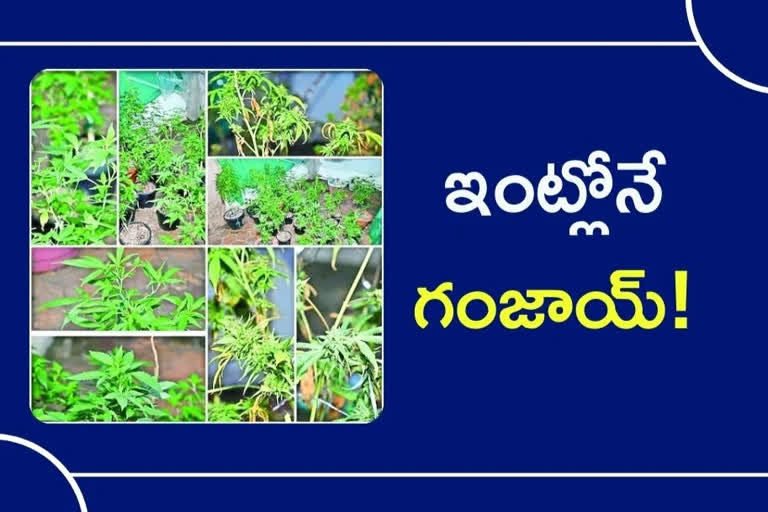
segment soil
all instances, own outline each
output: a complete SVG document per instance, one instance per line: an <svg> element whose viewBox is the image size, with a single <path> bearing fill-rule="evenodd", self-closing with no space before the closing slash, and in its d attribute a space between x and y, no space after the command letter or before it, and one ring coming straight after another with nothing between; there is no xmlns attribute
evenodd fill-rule
<svg viewBox="0 0 768 512"><path fill-rule="evenodd" d="M121 242L127 245L146 245L151 239L151 232L149 227L142 223L133 222L123 227L120 234Z"/></svg>
<svg viewBox="0 0 768 512"><path fill-rule="evenodd" d="M277 233L276 238L278 242L279 245L287 245L292 241L293 237L292 233L291 233L287 231L281 231Z"/></svg>
<svg viewBox="0 0 768 512"><path fill-rule="evenodd" d="M240 216L244 214L244 212L242 208L231 208L224 213L224 218L228 220L233 220L240 217Z"/></svg>

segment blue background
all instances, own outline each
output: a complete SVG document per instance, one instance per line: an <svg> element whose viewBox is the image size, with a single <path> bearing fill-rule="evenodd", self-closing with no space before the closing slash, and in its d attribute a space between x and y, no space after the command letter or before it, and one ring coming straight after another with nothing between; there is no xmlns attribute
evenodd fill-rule
<svg viewBox="0 0 768 512"><path fill-rule="evenodd" d="M768 352L763 331L764 246L765 134L768 97L740 87L719 73L695 48L0 48L5 76L0 85L5 104L6 184L19 193L6 194L3 207L6 224L6 239L20 248L5 253L5 269L27 268L27 207L28 83L41 68L372 68L385 83L386 303L385 410L372 426L41 425L28 410L27 325L11 319L27 317L28 279L22 272L6 272L6 287L19 295L7 303L5 382L8 386L0 430L41 443L74 472L134 471L768 471L768 416L765 411ZM606 288L609 273L616 268L646 269L645 289L658 290L671 304L674 269L688 269L688 331L672 329L672 314L654 331L587 330L572 322L527 332L492 327L475 333L460 327L417 329L412 312L417 287L453 280L457 294L480 288L497 296L509 288L562 288L575 293ZM397 17L397 31L359 22L337 30L320 13L309 28L291 31L259 30L260 39L402 39L569 40L691 40L682 1L635 2L543 2L534 7L514 7L503 16L477 2L459 11L442 3L439 17L411 3L412 15ZM669 163L658 171L664 194L661 206L653 215L619 215L608 201L588 204L583 216L548 215L533 207L523 214L457 215L445 209L443 183L449 172L479 170L493 183L507 174L544 175L547 163L584 158L594 149L607 150L615 161L638 161L646 150L663 150ZM455 495L509 493L511 503L586 499L601 491L629 497L676 494L676 500L648 502L678 508L694 499L711 506L742 493L765 491L763 481L617 480L455 482L390 480L386 482L261 481L235 482L80 480L96 510L130 510L136 503L108 502L107 497L126 484L142 492L173 487L177 506L198 506L214 495L239 485L262 487L277 502L297 488L316 498L326 492L346 497L349 487L368 496L391 484L452 500ZM9 26L8 39L232 39L250 37L251 32L182 31L183 23L163 23L162 37L95 22L89 30L73 34L48 13L31 32ZM746 20L731 20L729 30L718 29L719 12L703 8L698 27L714 52L721 47L724 62L755 81L765 74L765 40L728 39ZM568 238L567 225L580 218L605 220L611 228L610 238ZM374 20L387 16L354 8L347 15ZM745 11L750 19L765 12Z"/></svg>

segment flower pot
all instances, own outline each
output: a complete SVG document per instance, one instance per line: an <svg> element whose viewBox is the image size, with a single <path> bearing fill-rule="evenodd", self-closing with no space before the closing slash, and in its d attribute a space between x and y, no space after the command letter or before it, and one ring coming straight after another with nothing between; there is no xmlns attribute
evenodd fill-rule
<svg viewBox="0 0 768 512"><path fill-rule="evenodd" d="M229 227L234 230L240 229L244 223L245 212L242 208L238 207L234 207L229 209L225 211L223 215L226 222Z"/></svg>
<svg viewBox="0 0 768 512"><path fill-rule="evenodd" d="M298 235L302 235L304 234L306 230L306 226L300 226L294 223L294 232Z"/></svg>
<svg viewBox="0 0 768 512"><path fill-rule="evenodd" d="M88 196L94 195L96 192L96 187L100 180L101 175L106 173L108 171L109 165L106 163L101 166L94 168L89 168L85 170L86 179L82 180L78 183L78 187Z"/></svg>
<svg viewBox="0 0 768 512"><path fill-rule="evenodd" d="M156 196L157 190L155 183L150 181L144 185L144 190L137 193L137 200L139 208L152 208L154 205L154 201Z"/></svg>
<svg viewBox="0 0 768 512"><path fill-rule="evenodd" d="M253 220L257 225L259 220L258 215L258 211L256 207L252 205L247 208L246 209L246 210L248 214Z"/></svg>
<svg viewBox="0 0 768 512"><path fill-rule="evenodd" d="M37 211L33 210L32 213L32 231L37 232L44 234L48 233L50 231L55 227L55 223L53 219L49 217L46 223L43 226L40 221L40 216Z"/></svg>
<svg viewBox="0 0 768 512"><path fill-rule="evenodd" d="M291 236L290 232L281 230L276 234L277 241L279 245L289 245L291 240Z"/></svg>
<svg viewBox="0 0 768 512"><path fill-rule="evenodd" d="M134 183L136 183L138 170L137 168L133 167L134 168L129 168L127 172L129 179Z"/></svg>
<svg viewBox="0 0 768 512"><path fill-rule="evenodd" d="M373 220L373 215L369 211L365 210L360 212L357 218L357 224L364 230Z"/></svg>
<svg viewBox="0 0 768 512"><path fill-rule="evenodd" d="M119 240L121 245L149 245L152 238L152 232L150 227L146 223L140 222L130 222L122 226L119 235Z"/></svg>
<svg viewBox="0 0 768 512"><path fill-rule="evenodd" d="M293 213L290 213L290 212L285 215L284 222L285 225L291 225L293 222L294 217Z"/></svg>
<svg viewBox="0 0 768 512"><path fill-rule="evenodd" d="M73 248L33 248L31 257L32 259L32 273L38 273L56 270L62 266L62 261L69 259L75 258L80 250Z"/></svg>
<svg viewBox="0 0 768 512"><path fill-rule="evenodd" d="M178 228L180 223L180 219L171 222L168 217L164 212L157 208L156 213L159 225L162 229L166 231L172 231Z"/></svg>

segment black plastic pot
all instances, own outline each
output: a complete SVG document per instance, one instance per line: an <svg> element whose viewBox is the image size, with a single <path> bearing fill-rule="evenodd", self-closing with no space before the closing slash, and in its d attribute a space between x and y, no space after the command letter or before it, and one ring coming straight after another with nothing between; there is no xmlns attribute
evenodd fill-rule
<svg viewBox="0 0 768 512"><path fill-rule="evenodd" d="M255 206L249 206L246 210L248 214L254 221L254 222L258 224L258 211Z"/></svg>
<svg viewBox="0 0 768 512"><path fill-rule="evenodd" d="M150 227L146 223L140 222L131 222L121 226L119 237L121 245L149 245L152 238L152 232ZM143 234L138 241L128 240L125 237L130 230L137 230Z"/></svg>
<svg viewBox="0 0 768 512"><path fill-rule="evenodd" d="M297 235L301 235L305 233L306 227L304 226L300 226L296 224L294 224L294 231Z"/></svg>
<svg viewBox="0 0 768 512"><path fill-rule="evenodd" d="M153 208L157 190L156 185L153 191L149 192L137 192L137 202L139 208ZM154 182L152 182L154 186Z"/></svg>
<svg viewBox="0 0 768 512"><path fill-rule="evenodd" d="M245 211L241 208L235 207L229 209L225 211L223 215L224 219L229 227L234 230L240 229L244 225Z"/></svg>
<svg viewBox="0 0 768 512"><path fill-rule="evenodd" d="M178 228L180 223L180 219L170 222L166 214L157 208L156 213L158 220L159 226L160 224L161 229L168 231L172 231Z"/></svg>
<svg viewBox="0 0 768 512"><path fill-rule="evenodd" d="M82 180L78 183L78 187L88 196L94 195L96 192L96 186L100 179L101 175L107 172L108 168L108 163L96 168L89 168L85 170L86 179Z"/></svg>
<svg viewBox="0 0 768 512"><path fill-rule="evenodd" d="M279 245L289 245L291 240L291 236L290 232L286 231L279 231L276 236Z"/></svg>
<svg viewBox="0 0 768 512"><path fill-rule="evenodd" d="M285 225L290 225L293 223L294 217L293 213L290 213L290 212L285 215L284 222Z"/></svg>
<svg viewBox="0 0 768 512"><path fill-rule="evenodd" d="M39 216L37 212L33 212L32 219L32 231L37 232L44 234L49 232L55 227L55 223L50 217L45 225L41 225Z"/></svg>

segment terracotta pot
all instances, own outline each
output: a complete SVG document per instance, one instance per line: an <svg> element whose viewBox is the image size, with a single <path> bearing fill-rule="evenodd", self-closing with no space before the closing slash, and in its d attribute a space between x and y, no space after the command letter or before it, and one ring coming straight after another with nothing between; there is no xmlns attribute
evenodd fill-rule
<svg viewBox="0 0 768 512"><path fill-rule="evenodd" d="M134 167L133 168L129 168L127 172L128 172L129 179L134 183L136 183L137 179L137 175L138 169Z"/></svg>
<svg viewBox="0 0 768 512"><path fill-rule="evenodd" d="M357 224L364 230L373 220L374 216L367 210L360 213L357 219Z"/></svg>

